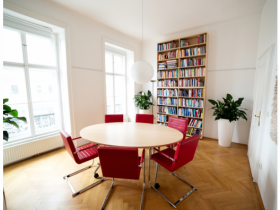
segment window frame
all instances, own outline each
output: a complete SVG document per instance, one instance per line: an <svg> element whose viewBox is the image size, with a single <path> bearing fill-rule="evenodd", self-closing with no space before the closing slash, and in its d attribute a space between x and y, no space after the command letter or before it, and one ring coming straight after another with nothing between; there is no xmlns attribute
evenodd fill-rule
<svg viewBox="0 0 280 210"><path fill-rule="evenodd" d="M105 95L106 95L105 99L106 103L105 108L105 113L108 114L107 111L107 99L106 80L106 76L109 75L113 76L113 114L115 114L115 76L124 76L125 80L125 92L124 96L125 100L125 112L123 113L124 117L127 117L128 115L128 110L127 105L128 107L127 100L128 102L127 97L127 53L123 51L111 48L112 47L105 46L104 58L105 60L105 70L104 68L105 74ZM114 70L114 54L122 56L124 56L124 58L125 74L115 73ZM106 52L112 53L112 64L113 72L106 72Z"/></svg>
<svg viewBox="0 0 280 210"><path fill-rule="evenodd" d="M53 136L59 134L59 129L64 129L63 111L62 106L63 108L62 98L61 75L59 49L59 39L58 34L52 33L50 38L53 43L54 50L56 62L55 61L55 66L48 65L32 64L28 63L28 58L26 38L26 34L30 34L38 36L42 36L40 34L32 33L21 30L4 25L3 24L3 28L16 31L20 33L22 49L23 63L13 62L3 60L3 68L8 67L21 67L24 71L26 89L28 112L29 110L30 128L31 135L27 137L13 139L9 139L9 141L3 141L3 145L16 145L25 143ZM58 97L59 115L60 121L58 125L58 129L57 129L36 134L35 127L34 119L33 106L31 92L30 76L29 73L30 69L56 70L58 93ZM15 103L13 104L7 104L11 106L16 105L21 103Z"/></svg>

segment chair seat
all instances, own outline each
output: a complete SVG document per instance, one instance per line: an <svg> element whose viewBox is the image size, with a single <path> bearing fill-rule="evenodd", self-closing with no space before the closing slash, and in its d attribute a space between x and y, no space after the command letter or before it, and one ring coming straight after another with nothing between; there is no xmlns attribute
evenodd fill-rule
<svg viewBox="0 0 280 210"><path fill-rule="evenodd" d="M76 163L80 164L93 159L97 157L98 157L98 153L97 148L99 147L95 146L97 147L90 148L77 153L77 154L79 161ZM77 148L77 150L81 150L82 147L78 147L80 148ZM85 147L89 147L87 144L86 146L82 146Z"/></svg>
<svg viewBox="0 0 280 210"><path fill-rule="evenodd" d="M82 150L87 149L96 145L97 144L91 143L87 145L86 145L76 148L77 152L78 151Z"/></svg>
<svg viewBox="0 0 280 210"><path fill-rule="evenodd" d="M163 155L159 153L154 153L156 154L151 155L151 159L152 159L171 172L173 172L172 169L172 167L173 161ZM176 151L170 148L167 148L167 149L160 151L173 158L174 158L175 152Z"/></svg>

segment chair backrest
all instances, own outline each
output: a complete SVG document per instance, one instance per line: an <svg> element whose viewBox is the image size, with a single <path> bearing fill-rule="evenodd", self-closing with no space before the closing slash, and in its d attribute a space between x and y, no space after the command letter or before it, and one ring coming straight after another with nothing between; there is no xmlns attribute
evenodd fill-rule
<svg viewBox="0 0 280 210"><path fill-rule="evenodd" d="M150 114L136 114L136 123L148 123L153 124L153 118L154 116Z"/></svg>
<svg viewBox="0 0 280 210"><path fill-rule="evenodd" d="M170 127L178 130L183 133L184 137L182 138L185 139L186 135L187 128L189 120L189 118L183 119L181 118L169 117L168 123L168 127Z"/></svg>
<svg viewBox="0 0 280 210"><path fill-rule="evenodd" d="M112 147L108 146L98 147L98 151L102 172L103 176L106 177L118 178L127 179L139 179L140 169L142 169L137 166L141 163L140 162L138 155L138 149L136 148L113 147Z"/></svg>
<svg viewBox="0 0 280 210"><path fill-rule="evenodd" d="M187 139L184 139L177 144L176 153L175 151L174 159L177 161L173 162L172 168L172 171L174 171L178 169L186 164L191 161L192 161L195 154L196 149L199 141L200 136L197 134Z"/></svg>
<svg viewBox="0 0 280 210"><path fill-rule="evenodd" d="M74 156L73 152L77 151L76 150L75 146L74 146L72 138L66 131L62 130L60 130L60 133L64 143L65 147L67 151L73 159L77 162L78 161L76 161L78 157L77 157L76 153Z"/></svg>
<svg viewBox="0 0 280 210"><path fill-rule="evenodd" d="M119 122L123 122L123 114L106 114L105 117L105 123L110 123Z"/></svg>

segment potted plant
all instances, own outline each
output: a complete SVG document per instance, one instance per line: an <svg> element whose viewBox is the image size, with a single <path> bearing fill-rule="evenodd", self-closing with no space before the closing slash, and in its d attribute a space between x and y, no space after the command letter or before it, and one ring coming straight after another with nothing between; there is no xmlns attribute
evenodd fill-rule
<svg viewBox="0 0 280 210"><path fill-rule="evenodd" d="M12 108L4 103L6 103L10 100L6 98L7 99L3 99L3 124L5 123L10 124L18 128L19 130L19 126L16 121L20 120L24 122L26 122L26 118L24 117L18 117L18 111L14 109L10 109ZM3 130L3 140L4 140L8 141L9 137L9 133L5 130Z"/></svg>
<svg viewBox="0 0 280 210"><path fill-rule="evenodd" d="M147 94L146 96L145 92L141 91L140 90L139 95L135 95L133 99L134 99L135 106L139 108L140 109L139 112L141 114L150 114L150 105L154 105L155 104L151 103L150 99L152 96L151 91L148 90Z"/></svg>
<svg viewBox="0 0 280 210"><path fill-rule="evenodd" d="M244 108L240 108L242 102L244 98L240 98L236 101L234 101L232 96L229 94L227 94L226 98L223 98L224 103L218 100L216 101L211 99L207 100L213 105L215 105L210 109L214 109L213 116L216 116L214 120L218 120L218 137L219 145L226 147L230 147L234 129L235 123L235 122L241 118L245 119L247 122L246 113Z"/></svg>

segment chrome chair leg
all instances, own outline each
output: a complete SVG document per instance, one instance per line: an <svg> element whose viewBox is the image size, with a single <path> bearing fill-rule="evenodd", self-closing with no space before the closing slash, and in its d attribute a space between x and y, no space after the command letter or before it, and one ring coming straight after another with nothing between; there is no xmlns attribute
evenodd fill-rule
<svg viewBox="0 0 280 210"><path fill-rule="evenodd" d="M101 210L104 210L105 205L108 199L110 193L113 187L114 182L114 178L113 177L111 186L104 201L102 205Z"/></svg>
<svg viewBox="0 0 280 210"><path fill-rule="evenodd" d="M69 186L72 192L72 197L74 197L79 194L88 189L99 183L100 183L105 180L106 177L104 177L100 180L76 192L73 187L69 179L70 177L82 172L83 171L84 171L91 168L93 166L94 162L93 160L93 163L91 165L74 172L64 176L63 178L67 181L67 183ZM94 175L96 172L100 166L99 163L96 169L95 168Z"/></svg>
<svg viewBox="0 0 280 210"><path fill-rule="evenodd" d="M177 205L180 203L192 193L196 190L197 190L197 188L179 176L173 172L172 171L172 175L176 176L178 178L184 182L192 187L193 188L189 191L178 200L174 203L173 203L164 195L156 188L156 186L153 186L151 182L150 181L150 175L149 178L149 182L150 186L164 198L172 207L177 208ZM157 178L158 167L157 165L156 175L155 182ZM149 171L150 173L150 169L149 167ZM156 185L156 181L155 184Z"/></svg>
<svg viewBox="0 0 280 210"><path fill-rule="evenodd" d="M159 165L160 164L156 163L156 170L155 179L155 183L156 185L158 171Z"/></svg>

